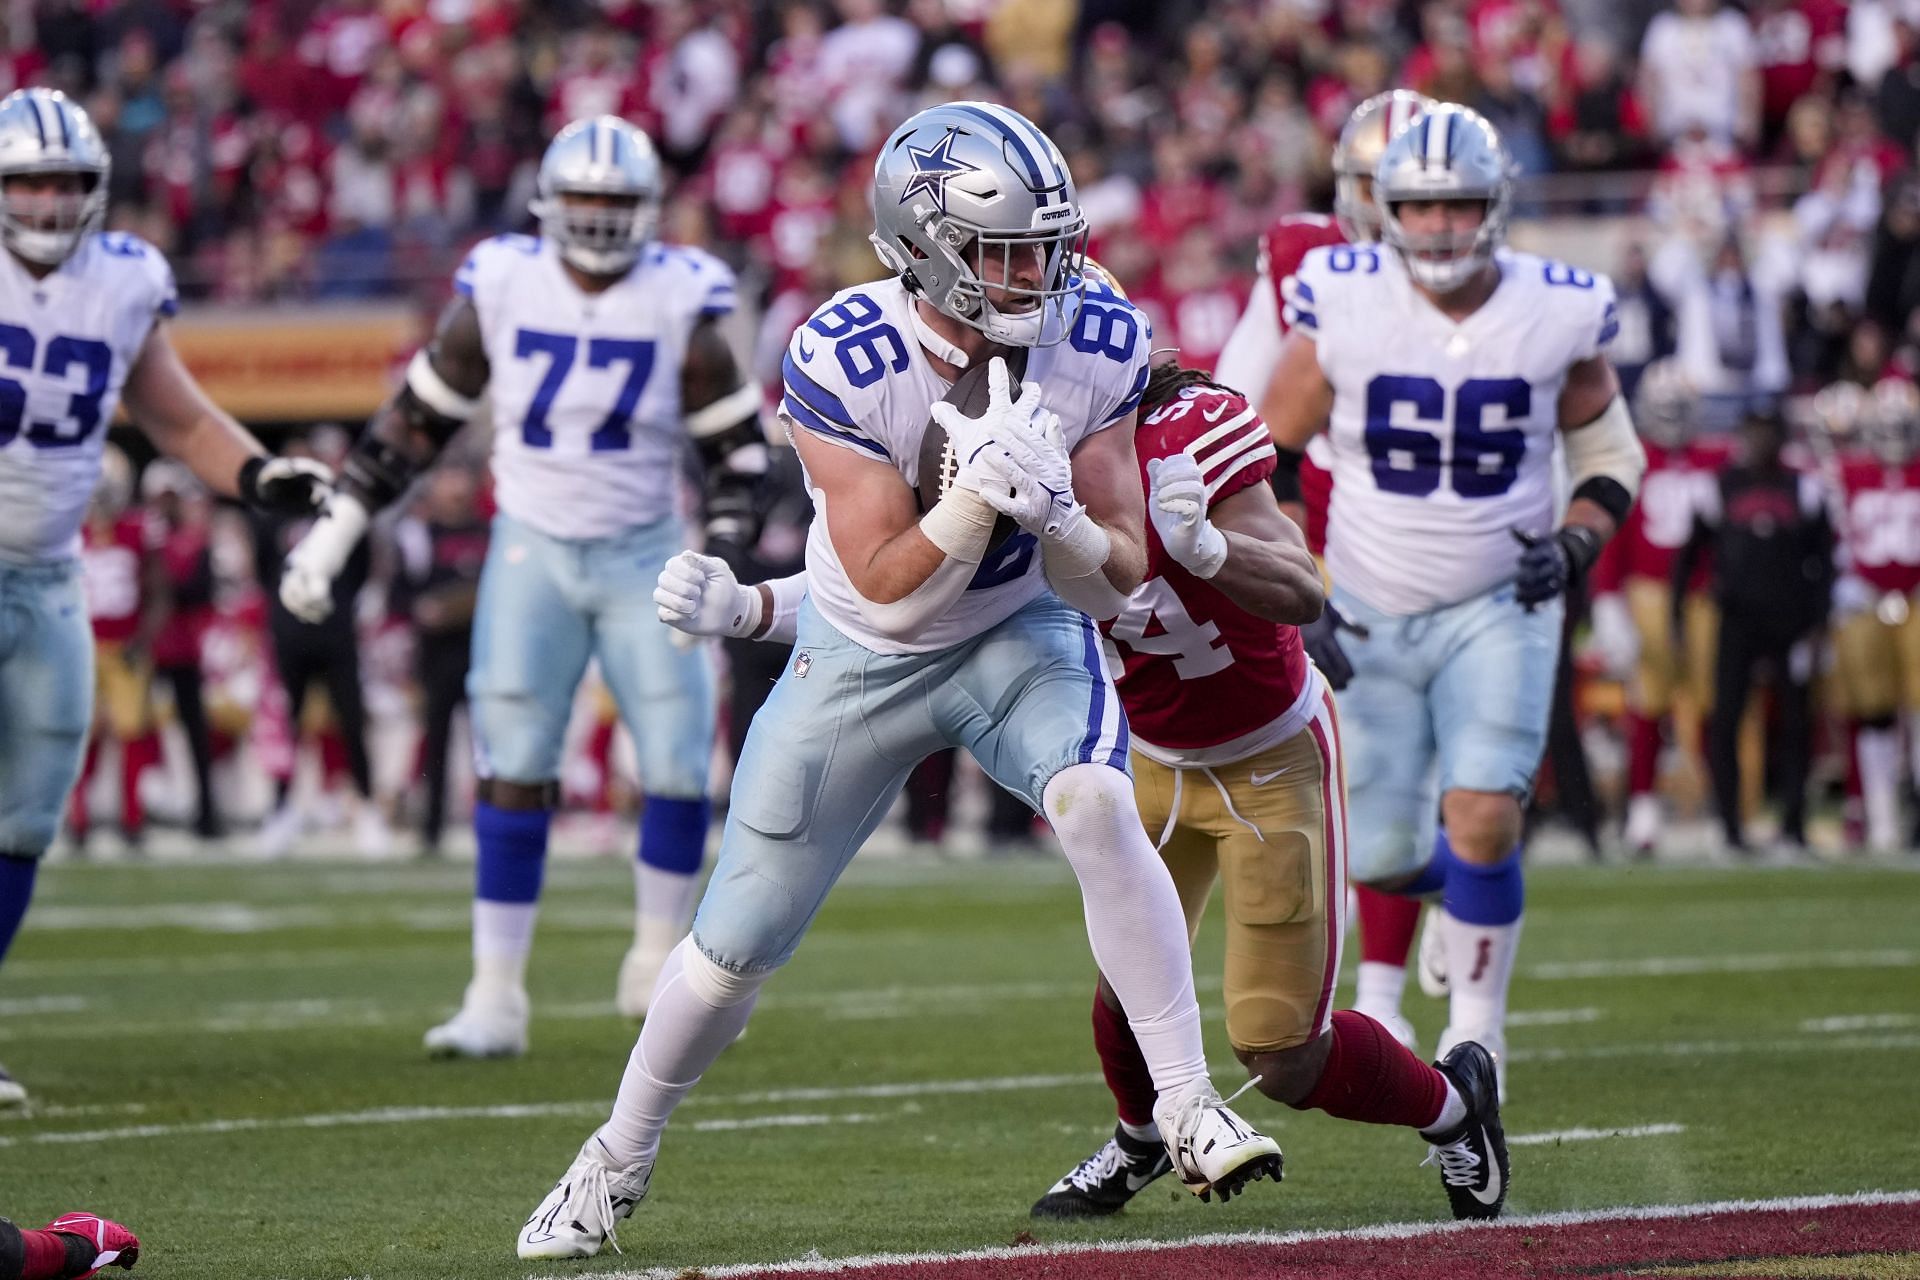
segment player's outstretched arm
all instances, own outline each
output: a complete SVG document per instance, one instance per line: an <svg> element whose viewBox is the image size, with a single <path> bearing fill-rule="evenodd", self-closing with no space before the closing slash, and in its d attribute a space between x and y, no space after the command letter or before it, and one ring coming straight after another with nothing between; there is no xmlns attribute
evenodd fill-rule
<svg viewBox="0 0 1920 1280"><path fill-rule="evenodd" d="M1279 361L1258 403L1260 415L1272 431L1279 457L1272 486L1282 511L1294 524L1305 527L1307 513L1300 497L1299 472L1305 449L1313 436L1325 426L1333 406L1333 389L1318 363L1317 344L1298 328L1284 341Z"/></svg>
<svg viewBox="0 0 1920 1280"><path fill-rule="evenodd" d="M1188 454L1149 461L1150 484L1148 511L1169 554L1191 572L1208 581L1244 610L1276 623L1301 626L1319 619L1326 602L1322 580L1297 526L1283 514L1269 486L1258 484L1244 487L1209 506L1201 466Z"/></svg>
<svg viewBox="0 0 1920 1280"><path fill-rule="evenodd" d="M682 398L686 427L700 454L705 470L707 549L733 562L759 538L759 491L771 461L760 422L761 390L742 375L732 349L719 330L717 317L700 321L690 336L682 372Z"/></svg>
<svg viewBox="0 0 1920 1280"><path fill-rule="evenodd" d="M477 310L469 297L458 294L442 313L432 340L410 362L401 388L374 416L357 440L344 466L338 491L330 499L322 516L288 555L280 587L280 598L289 611L308 622L322 622L332 610L332 585L365 532L374 514L400 497L476 411L490 374Z"/></svg>
<svg viewBox="0 0 1920 1280"><path fill-rule="evenodd" d="M272 459L250 433L208 397L181 359L164 325L156 325L148 336L126 382L122 397L132 418L160 451L181 460L213 491L263 509L309 512L323 497L332 474L320 464L305 460Z"/></svg>

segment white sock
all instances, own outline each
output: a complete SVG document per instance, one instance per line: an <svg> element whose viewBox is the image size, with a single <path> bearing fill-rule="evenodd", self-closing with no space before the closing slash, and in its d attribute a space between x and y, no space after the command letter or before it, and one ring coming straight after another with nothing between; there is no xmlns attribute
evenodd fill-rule
<svg viewBox="0 0 1920 1280"><path fill-rule="evenodd" d="M1523 918L1501 925L1474 925L1459 920L1443 908L1439 917L1449 968L1450 1026L1454 1032L1472 1038L1484 1032L1504 1033L1508 994Z"/></svg>
<svg viewBox="0 0 1920 1280"><path fill-rule="evenodd" d="M690 925L699 885L699 873L684 873L665 870L636 860L634 864L636 913L635 945L663 956L685 936Z"/></svg>
<svg viewBox="0 0 1920 1280"><path fill-rule="evenodd" d="M472 949L476 984L490 987L524 988L527 963L531 948L538 907L537 903L508 903L475 898L473 904Z"/></svg>
<svg viewBox="0 0 1920 1280"><path fill-rule="evenodd" d="M1446 1097L1441 1113L1434 1123L1421 1133L1442 1133L1461 1124L1467 1117L1467 1106L1452 1082L1448 1079Z"/></svg>
<svg viewBox="0 0 1920 1280"><path fill-rule="evenodd" d="M1900 775L1900 731L1896 728L1863 728L1857 732L1857 752L1862 795L1870 841L1877 845L1897 843Z"/></svg>
<svg viewBox="0 0 1920 1280"><path fill-rule="evenodd" d="M1362 960L1358 965L1356 994L1353 1009L1379 1020L1385 1015L1399 1016L1407 974L1406 966Z"/></svg>
<svg viewBox="0 0 1920 1280"><path fill-rule="evenodd" d="M1163 1139L1158 1124L1151 1122L1145 1125L1134 1125L1122 1119L1118 1122L1120 1130L1129 1138L1141 1142L1159 1142Z"/></svg>
<svg viewBox="0 0 1920 1280"><path fill-rule="evenodd" d="M611 1116L598 1133L610 1156L623 1167L653 1159L669 1115L715 1059L744 1029L766 975L732 975L701 956L689 936L673 949L653 993L649 1011L620 1084Z"/></svg>
<svg viewBox="0 0 1920 1280"><path fill-rule="evenodd" d="M1129 779L1106 765L1077 764L1058 772L1045 789L1043 805L1080 884L1087 927L1094 958L1120 1001L1161 1098L1171 1098L1207 1075L1185 918L1173 881L1140 823Z"/></svg>

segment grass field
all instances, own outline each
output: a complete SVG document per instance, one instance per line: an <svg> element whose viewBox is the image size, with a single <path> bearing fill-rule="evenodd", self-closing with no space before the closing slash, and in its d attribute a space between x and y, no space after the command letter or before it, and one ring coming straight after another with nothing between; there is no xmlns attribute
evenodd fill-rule
<svg viewBox="0 0 1920 1280"><path fill-rule="evenodd" d="M610 1012L613 977L629 931L630 875L619 861L559 861L551 870L533 976L534 1052L516 1063L428 1063L419 1035L453 1006L467 973L466 866L374 867L346 863L53 866L0 982L0 1058L35 1092L33 1109L0 1119L0 1212L34 1225L69 1207L92 1207L133 1224L147 1244L137 1275L215 1280L517 1277L1008 1244L1024 1231L1045 1242L1442 1219L1445 1199L1416 1139L1249 1101L1286 1148L1288 1180L1219 1207L1158 1183L1125 1215L1088 1228L1031 1222L1026 1207L1112 1127L1085 1018L1092 978L1075 891L1062 863L860 863L838 890L794 964L771 984L747 1036L721 1060L674 1122L650 1199L620 1236L627 1254L543 1270L513 1257L514 1232L611 1101L634 1031ZM1516 995L1508 1131L1515 1137L1512 1208L1519 1213L1920 1186L1920 873L1887 866L1785 869L1563 867L1536 870ZM1218 933L1210 933L1196 956L1220 1083L1238 1084L1220 1029ZM1430 1045L1442 1011L1413 992L1409 1011Z"/></svg>

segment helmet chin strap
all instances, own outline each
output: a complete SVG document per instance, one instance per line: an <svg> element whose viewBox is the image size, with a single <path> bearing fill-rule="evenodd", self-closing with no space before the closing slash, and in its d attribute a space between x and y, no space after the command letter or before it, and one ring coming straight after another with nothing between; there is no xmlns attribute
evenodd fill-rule
<svg viewBox="0 0 1920 1280"><path fill-rule="evenodd" d="M936 331L922 314L920 300L916 296L909 307L912 327L916 338L924 349L936 358L958 369L964 370L970 366L970 358L967 353Z"/></svg>

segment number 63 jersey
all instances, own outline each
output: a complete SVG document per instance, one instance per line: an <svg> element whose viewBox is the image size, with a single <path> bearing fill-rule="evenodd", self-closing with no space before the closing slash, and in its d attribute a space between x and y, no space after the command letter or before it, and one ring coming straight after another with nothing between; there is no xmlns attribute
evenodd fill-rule
<svg viewBox="0 0 1920 1280"><path fill-rule="evenodd" d="M1336 586L1388 615L1418 615L1481 595L1513 577L1520 549L1510 530L1546 533L1554 523L1558 403L1570 366L1599 354L1617 330L1613 287L1606 278L1525 253L1503 249L1496 256L1502 279L1479 310L1456 325L1414 288L1396 252L1375 246L1336 246L1311 251L1283 289L1288 321L1316 342L1318 362L1335 395L1329 431L1335 481L1327 532L1327 567Z"/></svg>
<svg viewBox="0 0 1920 1280"><path fill-rule="evenodd" d="M45 277L37 280L10 254L0 250L0 560L39 562L78 555L84 510L99 478L103 444L122 389L158 318L172 315L178 309L174 281L163 255L143 240L120 232L87 235L69 258Z"/></svg>
<svg viewBox="0 0 1920 1280"><path fill-rule="evenodd" d="M681 372L690 335L701 320L733 311L736 287L731 269L701 250L655 243L645 248L629 273L598 295L582 291L566 273L551 240L508 234L480 242L456 274L454 288L473 301L487 354L494 428L492 450L497 502L506 514L549 536L568 539L601 539L675 514L683 431Z"/></svg>

